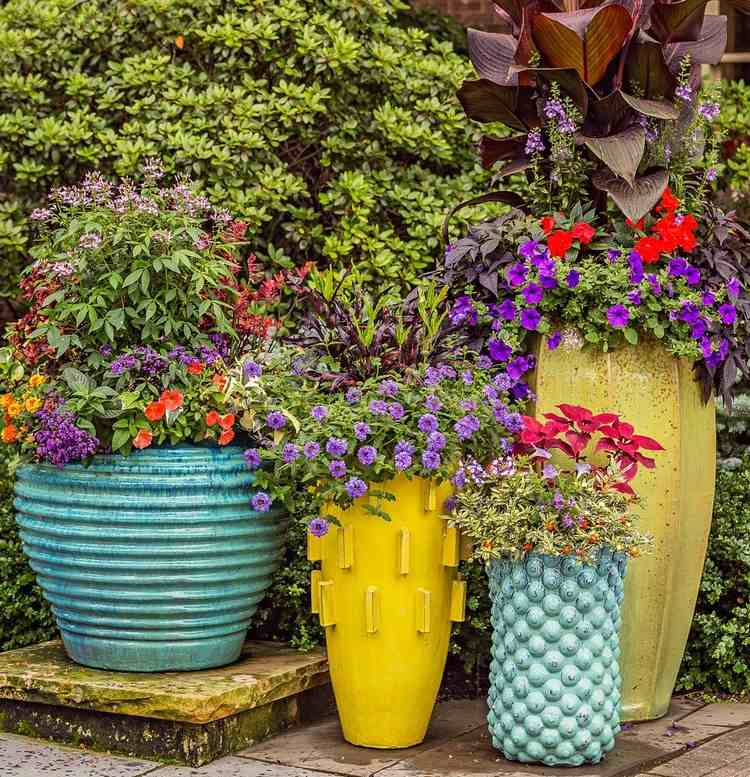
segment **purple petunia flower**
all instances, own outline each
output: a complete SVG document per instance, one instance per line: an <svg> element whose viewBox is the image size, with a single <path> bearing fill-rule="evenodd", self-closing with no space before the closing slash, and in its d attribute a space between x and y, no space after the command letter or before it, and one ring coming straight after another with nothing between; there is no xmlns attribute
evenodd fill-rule
<svg viewBox="0 0 750 777"><path fill-rule="evenodd" d="M346 391L345 396L346 401L351 404L355 404L361 400L362 394L361 390L355 387L351 387Z"/></svg>
<svg viewBox="0 0 750 777"><path fill-rule="evenodd" d="M539 302L543 299L544 293L542 288L537 284L531 283L523 289L522 293L526 303L529 304L534 304Z"/></svg>
<svg viewBox="0 0 750 777"><path fill-rule="evenodd" d="M311 410L311 415L316 421L321 422L325 420L328 416L329 412L327 407L323 405L315 405Z"/></svg>
<svg viewBox="0 0 750 777"><path fill-rule="evenodd" d="M699 319L700 313L698 308L693 302L684 302L680 310L679 319L688 323L692 324Z"/></svg>
<svg viewBox="0 0 750 777"><path fill-rule="evenodd" d="M367 484L362 479L353 477L345 483L345 488L349 496L353 499L363 496L367 491Z"/></svg>
<svg viewBox="0 0 750 777"><path fill-rule="evenodd" d="M478 314L471 298L467 295L461 295L455 301L449 315L452 324L457 325L465 323L471 326L476 325L478 318Z"/></svg>
<svg viewBox="0 0 750 777"><path fill-rule="evenodd" d="M318 442L310 441L305 443L303 447L303 452L305 456L308 460L312 460L316 458L321 452L321 448Z"/></svg>
<svg viewBox="0 0 750 777"><path fill-rule="evenodd" d="M541 319L541 316L537 310L533 308L525 308L520 315L520 322L522 327L530 331L536 330Z"/></svg>
<svg viewBox="0 0 750 777"><path fill-rule="evenodd" d="M742 290L741 282L736 278L731 278L726 284L727 290L730 297L737 298Z"/></svg>
<svg viewBox="0 0 750 777"><path fill-rule="evenodd" d="M507 369L507 373L510 378L515 381L519 380L526 372L533 368L533 364L528 357L518 356L509 363Z"/></svg>
<svg viewBox="0 0 750 777"><path fill-rule="evenodd" d="M735 323L737 316L737 312L735 307L729 303L725 303L719 307L719 315L722 322L726 325L731 325Z"/></svg>
<svg viewBox="0 0 750 777"><path fill-rule="evenodd" d="M629 255L628 262L631 272L630 280L632 284L638 284L644 279L643 261L639 253L633 250Z"/></svg>
<svg viewBox="0 0 750 777"><path fill-rule="evenodd" d="M515 263L508 268L507 279L511 287L517 287L522 285L525 281L528 270L527 270L526 266L520 263Z"/></svg>
<svg viewBox="0 0 750 777"><path fill-rule="evenodd" d="M504 319L510 321L514 320L517 314L516 305L512 300L506 299L497 307L498 315Z"/></svg>
<svg viewBox="0 0 750 777"><path fill-rule="evenodd" d="M701 296L701 304L707 307L711 307L715 302L715 295L709 291L704 291Z"/></svg>
<svg viewBox="0 0 750 777"><path fill-rule="evenodd" d="M558 474L558 469L552 464L548 463L544 465L542 472L543 477L550 480L556 478Z"/></svg>
<svg viewBox="0 0 750 777"><path fill-rule="evenodd" d="M329 437L326 443L326 451L329 455L337 457L342 457L346 455L348 450L348 445L347 441L341 438Z"/></svg>
<svg viewBox="0 0 750 777"><path fill-rule="evenodd" d="M691 335L692 339L696 340L700 340L705 334L707 330L707 326L705 320L700 318L691 324Z"/></svg>
<svg viewBox="0 0 750 777"><path fill-rule="evenodd" d="M308 528L311 534L316 537L321 537L327 534L329 527L327 520L319 516L311 521Z"/></svg>
<svg viewBox="0 0 750 777"><path fill-rule="evenodd" d="M435 395L429 395L425 400L425 404L426 408L432 412L438 412L442 408L443 404L441 400Z"/></svg>
<svg viewBox="0 0 750 777"><path fill-rule="evenodd" d="M274 430L278 430L282 428L286 425L286 418L283 413L276 411L272 411L267 415L266 420L268 426Z"/></svg>
<svg viewBox="0 0 750 777"><path fill-rule="evenodd" d="M251 504L254 510L258 512L268 512L271 505L271 498L266 492L258 492L251 498Z"/></svg>
<svg viewBox="0 0 750 777"><path fill-rule="evenodd" d="M695 286L699 285L701 282L701 274L699 269L689 264L685 273L685 278L688 285Z"/></svg>
<svg viewBox="0 0 750 777"><path fill-rule="evenodd" d="M262 461L259 450L254 448L245 450L243 455L245 460L246 466L251 470L258 469L261 465Z"/></svg>
<svg viewBox="0 0 750 777"><path fill-rule="evenodd" d="M641 295L639 290L633 290L628 293L627 297L629 302L634 305L637 306L641 305Z"/></svg>
<svg viewBox="0 0 750 777"><path fill-rule="evenodd" d="M370 435L371 431L370 427L367 423L363 422L356 422L354 425L354 434L357 440L362 441L366 439Z"/></svg>
<svg viewBox="0 0 750 777"><path fill-rule="evenodd" d="M475 415L467 414L458 420L453 427L460 440L464 440L468 439L474 435L481 427L480 421Z"/></svg>
<svg viewBox="0 0 750 777"><path fill-rule="evenodd" d="M437 417L432 414L428 413L422 415L418 420L417 426L422 433L428 434L437 430L439 425Z"/></svg>
<svg viewBox="0 0 750 777"><path fill-rule="evenodd" d="M446 445L446 438L444 434L438 431L428 434L427 447L430 450L440 451L444 449Z"/></svg>
<svg viewBox="0 0 750 777"><path fill-rule="evenodd" d="M501 340L497 339L489 340L488 347L489 355L495 362L504 362L508 360L512 354L512 348Z"/></svg>
<svg viewBox="0 0 750 777"><path fill-rule="evenodd" d="M390 415L394 420L398 421L404 418L405 412L403 407L400 403L396 402L391 402L388 407L388 411Z"/></svg>
<svg viewBox="0 0 750 777"><path fill-rule="evenodd" d="M549 336L547 340L547 345L549 350L554 350L558 348L562 340L562 336L561 332L557 331Z"/></svg>
<svg viewBox="0 0 750 777"><path fill-rule="evenodd" d="M249 361L244 364L243 369L243 376L245 380L248 380L261 377L262 373L262 368L257 362L253 361Z"/></svg>
<svg viewBox="0 0 750 777"><path fill-rule="evenodd" d="M580 280L580 273L576 270L571 270L568 274L566 278L566 283L569 288L572 289L576 288L579 284Z"/></svg>
<svg viewBox="0 0 750 777"><path fill-rule="evenodd" d="M282 451L282 460L286 463L291 463L298 459L300 455L300 447L292 443L286 443Z"/></svg>
<svg viewBox="0 0 750 777"><path fill-rule="evenodd" d="M678 256L670 260L668 268L669 270L669 274L675 277L679 277L685 275L688 264L685 258Z"/></svg>
<svg viewBox="0 0 750 777"><path fill-rule="evenodd" d="M615 263L621 256L621 251L614 249L608 249L607 254L608 261L611 263Z"/></svg>
<svg viewBox="0 0 750 777"><path fill-rule="evenodd" d="M336 478L340 478L345 476L347 471L347 467L345 462L341 460L335 459L329 463L329 470L331 475Z"/></svg>
<svg viewBox="0 0 750 777"><path fill-rule="evenodd" d="M386 379L379 385L378 389L378 393L382 396L392 398L396 396L399 390L398 383L391 379Z"/></svg>
<svg viewBox="0 0 750 777"><path fill-rule="evenodd" d="M394 462L397 470L405 470L409 468L412 464L412 456L408 453L405 452L395 453Z"/></svg>
<svg viewBox="0 0 750 777"><path fill-rule="evenodd" d="M443 504L443 508L444 512L449 514L452 513L455 508L457 503L457 499L454 495L445 499Z"/></svg>
<svg viewBox="0 0 750 777"><path fill-rule="evenodd" d="M377 460L377 448L368 445L360 447L357 453L357 457L360 463L364 466L370 466Z"/></svg>
<svg viewBox="0 0 750 777"><path fill-rule="evenodd" d="M422 465L428 470L434 470L440 467L441 463L441 458L438 452L431 450L426 450L421 456Z"/></svg>
<svg viewBox="0 0 750 777"><path fill-rule="evenodd" d="M630 314L626 307L622 305L616 305L609 307L606 314L608 322L613 328L621 328L626 327L630 319Z"/></svg>
<svg viewBox="0 0 750 777"><path fill-rule="evenodd" d="M538 241L531 239L519 245L519 254L525 258L530 259L534 258L537 254L538 249L539 245Z"/></svg>
<svg viewBox="0 0 750 777"><path fill-rule="evenodd" d="M655 274L647 274L646 278L649 284L651 291L654 296L660 296L662 289L662 287L660 282Z"/></svg>

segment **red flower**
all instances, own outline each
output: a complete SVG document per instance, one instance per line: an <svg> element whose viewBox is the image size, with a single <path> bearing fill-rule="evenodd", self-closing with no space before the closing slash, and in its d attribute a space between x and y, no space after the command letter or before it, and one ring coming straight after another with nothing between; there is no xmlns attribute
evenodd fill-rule
<svg viewBox="0 0 750 777"><path fill-rule="evenodd" d="M164 404L166 410L171 412L175 411L181 407L183 402L183 396L181 392L177 390L165 390L160 397L160 402Z"/></svg>
<svg viewBox="0 0 750 777"><path fill-rule="evenodd" d="M235 420L235 416L232 414L227 414L221 417L220 417L218 422L220 427L224 430L228 430L232 428L234 424Z"/></svg>
<svg viewBox="0 0 750 777"><path fill-rule="evenodd" d="M235 437L235 432L230 429L229 430L223 431L219 437L218 440L219 445L226 445L230 443Z"/></svg>
<svg viewBox="0 0 750 777"><path fill-rule="evenodd" d="M554 217L550 216L545 216L540 222L541 227L546 235L549 235L552 231L555 225Z"/></svg>
<svg viewBox="0 0 750 777"><path fill-rule="evenodd" d="M633 222L630 218L626 218L626 224L634 230L644 232L644 218L639 219L637 222Z"/></svg>
<svg viewBox="0 0 750 777"><path fill-rule="evenodd" d="M218 373L213 376L212 381L213 384L219 391L223 391L226 385L227 381L227 377Z"/></svg>
<svg viewBox="0 0 750 777"><path fill-rule="evenodd" d="M152 422L160 420L164 417L167 409L163 401L149 403L146 407L144 413L147 419Z"/></svg>
<svg viewBox="0 0 750 777"><path fill-rule="evenodd" d="M219 424L220 420L220 415L216 410L212 410L207 413L206 418L206 424L210 427Z"/></svg>
<svg viewBox="0 0 750 777"><path fill-rule="evenodd" d="M636 242L634 249L640 256L645 264L653 263L659 260L662 252L667 249L667 245L661 240L655 237L643 237Z"/></svg>
<svg viewBox="0 0 750 777"><path fill-rule="evenodd" d="M548 246L551 256L559 258L563 258L572 245L573 241L573 233L562 230L558 230L549 235L548 240Z"/></svg>
<svg viewBox="0 0 750 777"><path fill-rule="evenodd" d="M674 195L669 187L667 187L662 195L660 203L656 209L658 213L664 211L672 216L680 205L679 200Z"/></svg>
<svg viewBox="0 0 750 777"><path fill-rule="evenodd" d="M152 433L145 429L140 429L133 441L134 447L138 449L142 449L147 447L151 445L153 438Z"/></svg>
<svg viewBox="0 0 750 777"><path fill-rule="evenodd" d="M573 238L578 240L581 244L586 245L590 243L596 233L595 229L585 222L577 222L571 231Z"/></svg>
<svg viewBox="0 0 750 777"><path fill-rule="evenodd" d="M201 362L194 362L189 365L187 369L188 373L194 375L201 374L204 369L204 364Z"/></svg>

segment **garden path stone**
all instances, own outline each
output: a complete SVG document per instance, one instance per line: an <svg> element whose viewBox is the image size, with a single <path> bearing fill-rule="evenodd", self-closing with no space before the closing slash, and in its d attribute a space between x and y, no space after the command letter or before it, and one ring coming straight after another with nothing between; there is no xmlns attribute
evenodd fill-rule
<svg viewBox="0 0 750 777"><path fill-rule="evenodd" d="M486 726L486 703L484 699L448 701L438 705L424 743L415 747L397 750L382 750L358 747L344 741L338 720L333 717L323 721L285 733L264 743L239 752L239 756L308 769L355 777L368 777L393 765L405 758L413 757L437 747L451 739L473 729Z"/></svg>
<svg viewBox="0 0 750 777"><path fill-rule="evenodd" d="M8 734L0 734L0 774L4 777L139 777L154 772L158 767L157 763L141 760L137 760L81 751L40 742L29 738Z"/></svg>
<svg viewBox="0 0 750 777"><path fill-rule="evenodd" d="M750 770L738 771L740 762L750 760L750 727L743 727L722 735L703 745L673 760L654 767L649 770L651 775L662 777L701 777L718 775L722 769L727 771L726 777L735 777L733 770L737 773L737 777L748 777Z"/></svg>
<svg viewBox="0 0 750 777"><path fill-rule="evenodd" d="M705 706L682 721L686 724L691 723L711 726L734 727L750 723L750 704L728 703L713 703Z"/></svg>
<svg viewBox="0 0 750 777"><path fill-rule="evenodd" d="M203 767L195 769L187 767L162 767L151 773L148 777L327 777L322 773L281 765L235 757L227 756Z"/></svg>

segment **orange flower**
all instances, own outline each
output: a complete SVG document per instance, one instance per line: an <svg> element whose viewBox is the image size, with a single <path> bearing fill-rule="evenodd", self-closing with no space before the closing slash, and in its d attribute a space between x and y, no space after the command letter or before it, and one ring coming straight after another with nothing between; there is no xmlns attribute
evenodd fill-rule
<svg viewBox="0 0 750 777"><path fill-rule="evenodd" d="M487 540L482 543L482 549L488 551L492 550L493 546L493 542L491 540Z"/></svg>
<svg viewBox="0 0 750 777"><path fill-rule="evenodd" d="M152 433L145 429L140 429L133 441L134 447L138 449L142 449L147 447L151 445L153 438Z"/></svg>
<svg viewBox="0 0 750 777"><path fill-rule="evenodd" d="M640 549L636 547L631 547L628 552L630 556L635 558L640 556L641 554Z"/></svg>
<svg viewBox="0 0 750 777"><path fill-rule="evenodd" d="M188 373L193 375L197 375L202 373L204 369L204 364L201 362L196 362L190 364L187 369Z"/></svg>
<svg viewBox="0 0 750 777"><path fill-rule="evenodd" d="M212 410L207 413L206 418L206 424L210 427L220 423L220 419L219 413L215 410Z"/></svg>
<svg viewBox="0 0 750 777"><path fill-rule="evenodd" d="M183 403L183 396L181 392L177 390L165 390L160 397L160 402L164 404L166 410L171 412L175 411L181 407Z"/></svg>
<svg viewBox="0 0 750 777"><path fill-rule="evenodd" d="M167 409L164 402L160 401L154 401L147 405L144 412L147 419L152 422L160 420L164 417Z"/></svg>
<svg viewBox="0 0 750 777"><path fill-rule="evenodd" d="M545 525L545 529L549 532L554 532L556 528L555 522L553 521L548 521Z"/></svg>
<svg viewBox="0 0 750 777"><path fill-rule="evenodd" d="M527 553L534 549L532 548L534 547L532 543L527 543L523 545L523 550L526 554Z"/></svg>
<svg viewBox="0 0 750 777"><path fill-rule="evenodd" d="M218 390L223 391L226 385L227 381L227 377L218 373L213 376L212 381L213 384Z"/></svg>
<svg viewBox="0 0 750 777"><path fill-rule="evenodd" d="M25 402L25 408L27 412L32 413L36 412L41 407L42 403L40 399L36 397L28 397Z"/></svg>
<svg viewBox="0 0 750 777"><path fill-rule="evenodd" d="M46 377L40 374L36 373L30 377L29 381L29 385L34 388L38 387L42 385L46 382Z"/></svg>
<svg viewBox="0 0 750 777"><path fill-rule="evenodd" d="M14 418L22 412L23 408L21 404L17 401L13 401L7 408L7 414L10 418Z"/></svg>
<svg viewBox="0 0 750 777"><path fill-rule="evenodd" d="M12 394L6 393L0 397L0 407L7 409L10 405L10 404L14 402L14 398Z"/></svg>
<svg viewBox="0 0 750 777"><path fill-rule="evenodd" d="M591 544L595 544L599 542L600 540L599 534L596 532L592 532L589 536L587 541Z"/></svg>
<svg viewBox="0 0 750 777"><path fill-rule="evenodd" d="M1 437L4 443L11 443L16 441L18 435L18 431L16 427L12 425L8 425L3 428Z"/></svg>
<svg viewBox="0 0 750 777"><path fill-rule="evenodd" d="M227 414L219 418L219 424L223 430L228 430L232 428L235 422L235 416L232 414Z"/></svg>
<svg viewBox="0 0 750 777"><path fill-rule="evenodd" d="M572 547L569 545L565 545L561 550L561 554L564 555L569 555L572 551Z"/></svg>
<svg viewBox="0 0 750 777"><path fill-rule="evenodd" d="M235 437L235 433L231 428L222 432L219 437L218 440L219 445L226 445L230 443Z"/></svg>

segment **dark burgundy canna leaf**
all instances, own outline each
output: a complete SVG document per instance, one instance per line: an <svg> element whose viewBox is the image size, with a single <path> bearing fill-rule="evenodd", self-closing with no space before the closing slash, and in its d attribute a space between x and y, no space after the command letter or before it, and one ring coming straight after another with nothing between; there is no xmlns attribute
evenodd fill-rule
<svg viewBox="0 0 750 777"><path fill-rule="evenodd" d="M590 151L603 162L614 173L632 185L645 151L645 130L641 127L634 126L616 134L601 138L583 137L583 141Z"/></svg>
<svg viewBox="0 0 750 777"><path fill-rule="evenodd" d="M581 111L585 115L588 109L589 99L596 96L588 89L578 73L574 68L552 68L530 67L522 65L512 65L510 71L518 74L519 78L535 76L547 83L558 83L563 93L567 94Z"/></svg>
<svg viewBox="0 0 750 777"><path fill-rule="evenodd" d="M480 122L500 122L516 130L525 131L539 124L539 120L531 96L532 88L520 86L501 86L485 79L465 81L457 94L468 117Z"/></svg>
<svg viewBox="0 0 750 777"><path fill-rule="evenodd" d="M527 157L522 157L505 163L492 178L492 185L494 185L497 179L498 179L524 171L532 166L531 160Z"/></svg>
<svg viewBox="0 0 750 777"><path fill-rule="evenodd" d="M662 99L673 95L676 84L676 78L666 63L662 45L641 32L638 38L631 45L625 68L625 85L629 91L637 90L645 97L649 99Z"/></svg>
<svg viewBox="0 0 750 777"><path fill-rule="evenodd" d="M449 242L449 227L450 219L460 210L466 207L483 204L491 202L502 202L514 206L518 206L523 204L523 199L516 193L505 191L493 191L470 199L458 204L448 212L444 220L442 232L443 240L446 246Z"/></svg>
<svg viewBox="0 0 750 777"><path fill-rule="evenodd" d="M714 65L720 62L727 45L727 16L712 15L705 18L697 40L671 43L665 46L664 51L665 62L673 73L679 72L680 64L685 57L689 56L692 64L697 65L703 64Z"/></svg>
<svg viewBox="0 0 750 777"><path fill-rule="evenodd" d="M655 0L651 13L651 19L650 34L662 43L668 43L678 41L692 41L698 37L702 27L708 0L679 0L675 2L665 2L661 0Z"/></svg>
<svg viewBox="0 0 750 777"><path fill-rule="evenodd" d="M656 205L667 186L668 180L668 175L666 171L660 169L635 179L633 186L605 170L600 170L595 173L592 180L597 189L608 192L625 216L635 222L647 214Z"/></svg>
<svg viewBox="0 0 750 777"><path fill-rule="evenodd" d="M611 63L620 52L630 33L632 22L631 16L621 5L608 6L570 13L550 14L541 13L534 16L532 25L534 42L545 59L545 64L560 68L574 68L585 82L592 87L601 81Z"/></svg>
<svg viewBox="0 0 750 777"><path fill-rule="evenodd" d="M518 84L518 74L509 70L515 61L515 57L518 41L511 34L506 34L486 32L474 29L468 29L468 43L470 58L479 77L499 85L505 86Z"/></svg>
<svg viewBox="0 0 750 777"><path fill-rule="evenodd" d="M520 157L524 153L525 141L525 136L509 138L496 138L489 136L483 136L480 142L480 149L482 164L485 169L489 169L498 161L513 159Z"/></svg>

